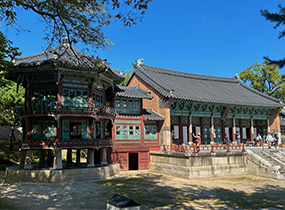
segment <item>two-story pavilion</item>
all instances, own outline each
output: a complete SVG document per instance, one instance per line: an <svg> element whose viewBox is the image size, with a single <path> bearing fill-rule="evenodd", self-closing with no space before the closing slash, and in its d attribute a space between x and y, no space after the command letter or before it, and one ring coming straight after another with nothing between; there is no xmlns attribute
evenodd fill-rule
<svg viewBox="0 0 285 210"><path fill-rule="evenodd" d="M283 105L281 101L259 92L247 86L235 78L228 78L200 75L170 70L159 68L138 63L133 74L128 82L127 86L139 86L154 97L150 100L145 100L143 104L146 109L152 108L156 112L160 114L165 118L159 126L160 140L162 144L171 145L171 132L174 131L174 138L173 142L177 144L192 142L192 134L201 133L201 140L203 144L214 144L214 142L223 142L226 133L228 134L231 140L236 141L236 132L240 133L242 142L249 140L253 141L258 132L265 136L269 132L277 133L280 138L280 128L279 113ZM214 132L217 137L214 139Z"/></svg>
<svg viewBox="0 0 285 210"><path fill-rule="evenodd" d="M151 109L143 109L143 100L148 101L154 97L148 92L143 90L138 86L133 87L119 86L114 87L113 95L114 107L116 111L116 116L112 130L113 148L108 150L108 163L119 163L122 170L139 170L148 169L149 165L149 151L151 150L158 149L160 145L159 138L159 132L160 128L159 122L164 120L165 118Z"/></svg>
<svg viewBox="0 0 285 210"><path fill-rule="evenodd" d="M112 141L111 137L105 135L104 129L108 123L112 122L115 118L115 110L112 106L112 99L106 98L106 88L113 87L125 79L121 72L111 68L102 60L93 58L86 55L66 42L61 45L37 54L29 56L14 59L14 66L7 76L7 78L16 82L25 88L25 105L18 110L19 117L22 123L23 129L23 141L19 142L14 142L14 147L21 149L21 165L27 169L32 168L31 160L32 156L32 150L39 150L40 158L40 162L44 161L46 153L48 153L47 161L49 166L53 165L51 150L55 150L55 159L53 166L56 170L62 168L62 149L67 149L67 164L72 162L72 149L77 149L77 158L76 162L80 164L80 149L88 149L88 166L94 166L94 149L99 149L101 156L100 163L107 163L107 148L112 147Z"/></svg>

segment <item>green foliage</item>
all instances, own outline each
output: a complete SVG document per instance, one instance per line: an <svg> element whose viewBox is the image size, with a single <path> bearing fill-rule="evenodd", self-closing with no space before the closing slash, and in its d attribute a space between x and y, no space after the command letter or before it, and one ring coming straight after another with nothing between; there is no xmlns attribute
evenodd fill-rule
<svg viewBox="0 0 285 210"><path fill-rule="evenodd" d="M242 82L247 83L249 82L249 85L253 88L261 92L278 99L285 101L285 75L280 74L277 65L270 65L268 61L264 59L264 63L258 64L257 62L252 65L238 74Z"/></svg>
<svg viewBox="0 0 285 210"><path fill-rule="evenodd" d="M15 150L16 151L11 151L10 148L10 141L8 140L0 140L0 171L3 170L5 170L5 166L6 167L12 166L17 164L14 163L19 162L20 157L20 153L19 152Z"/></svg>
<svg viewBox="0 0 285 210"><path fill-rule="evenodd" d="M21 85L18 89L18 93L17 90L17 84L11 81L4 79L3 76L0 76L0 81L2 81L2 86L0 90L0 125L14 125L14 123L16 115L14 111L16 107L20 107L23 105L24 101L24 97L25 91L23 87Z"/></svg>
<svg viewBox="0 0 285 210"><path fill-rule="evenodd" d="M127 83L130 78L132 70L133 70L133 66L131 69L126 71L126 74L125 72L123 73L125 77L124 81L119 84L121 86L126 86Z"/></svg>
<svg viewBox="0 0 285 210"><path fill-rule="evenodd" d="M267 10L261 10L261 15L265 17L265 18L271 22L275 22L276 24L274 27L275 29L279 27L280 25L284 25L285 23L285 7L284 7L280 4L278 5L279 9L279 13L272 13ZM285 63L285 58L280 60L272 60L267 57L263 57L268 61L269 61L269 64L275 64L279 66L280 68L284 67ZM279 39L284 37L285 35L285 30L283 30L279 32L279 36L278 37Z"/></svg>
<svg viewBox="0 0 285 210"><path fill-rule="evenodd" d="M13 65L11 61L15 58L14 57L19 55L22 54L18 52L18 48L12 47L12 42L9 40L0 32L0 88L0 125L13 125L15 117L14 119L15 114L13 113L13 109L14 109L16 105L20 106L23 104L24 100L24 90L23 88L19 88L19 92L17 94L17 87L15 83L4 78L4 74L8 72L9 70Z"/></svg>
<svg viewBox="0 0 285 210"><path fill-rule="evenodd" d="M48 42L49 46L51 46L56 42L60 43L67 36L70 43L83 43L88 46L91 46L94 50L99 48L108 49L112 44L104 34L102 30L103 27L110 24L112 20L118 19L123 22L124 26L130 26L136 24L137 21L141 21L148 8L148 5L151 0L127 0L91 0L85 1L69 0L61 1L39 0L2 0L0 3L0 21L4 20L6 25L13 25L18 30L22 29L17 25L17 10L21 9L22 10L32 11L39 15L39 20L43 22L46 26L44 39Z"/></svg>

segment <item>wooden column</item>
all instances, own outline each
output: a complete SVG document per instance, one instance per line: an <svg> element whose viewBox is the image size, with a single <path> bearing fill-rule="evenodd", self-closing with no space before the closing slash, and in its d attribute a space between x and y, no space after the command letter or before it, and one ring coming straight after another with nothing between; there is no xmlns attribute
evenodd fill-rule
<svg viewBox="0 0 285 210"><path fill-rule="evenodd" d="M25 163L26 150L24 150L22 149L20 153L20 165L18 166L23 167L24 167Z"/></svg>
<svg viewBox="0 0 285 210"><path fill-rule="evenodd" d="M28 138L26 139L31 140L32 140L32 120L29 116L28 121Z"/></svg>
<svg viewBox="0 0 285 210"><path fill-rule="evenodd" d="M64 168L62 166L62 150L60 149L55 149L54 165L53 166L54 169L60 169Z"/></svg>
<svg viewBox="0 0 285 210"><path fill-rule="evenodd" d="M253 119L251 116L250 121L250 141L254 141L254 136L253 123Z"/></svg>
<svg viewBox="0 0 285 210"><path fill-rule="evenodd" d="M232 138L233 142L236 142L236 130L235 117L233 117L232 120L232 136L233 140Z"/></svg>
<svg viewBox="0 0 285 210"><path fill-rule="evenodd" d="M226 143L224 141L225 136L225 132L224 121L225 120L221 119L221 129L222 139L222 143Z"/></svg>
<svg viewBox="0 0 285 210"><path fill-rule="evenodd" d="M106 148L101 148L101 164L103 165L107 165L107 159Z"/></svg>
<svg viewBox="0 0 285 210"><path fill-rule="evenodd" d="M211 115L210 120L210 140L211 138L210 143L212 145L214 145L215 141L214 136L214 119L213 115Z"/></svg>
<svg viewBox="0 0 285 210"><path fill-rule="evenodd" d="M192 128L192 115L190 112L189 119L189 126L188 130L189 136L189 142L193 143L191 142L193 142L193 138L192 133L193 135Z"/></svg>
<svg viewBox="0 0 285 210"><path fill-rule="evenodd" d="M199 117L200 121L200 144L202 144L202 139L204 144L204 138L203 123L203 117Z"/></svg>
<svg viewBox="0 0 285 210"><path fill-rule="evenodd" d="M267 136L270 131L271 133L270 129L270 126L269 117L266 122L268 123L266 123L267 127Z"/></svg>
<svg viewBox="0 0 285 210"><path fill-rule="evenodd" d="M53 163L52 158L53 160L52 155L52 149L51 151L49 148L48 153L47 166L50 167L52 166L52 161Z"/></svg>
<svg viewBox="0 0 285 210"><path fill-rule="evenodd" d="M94 161L94 149L93 148L89 148L87 151L87 167L94 167L95 166Z"/></svg>
<svg viewBox="0 0 285 210"><path fill-rule="evenodd" d="M67 154L66 155L67 163L66 161L67 165L71 165L72 163L72 149L67 149Z"/></svg>
<svg viewBox="0 0 285 210"><path fill-rule="evenodd" d="M80 149L77 149L76 152L76 164L80 165Z"/></svg>
<svg viewBox="0 0 285 210"><path fill-rule="evenodd" d="M179 144L182 144L183 142L183 137L182 122L182 116L178 116L178 120L179 132Z"/></svg>
<svg viewBox="0 0 285 210"><path fill-rule="evenodd" d="M45 151L46 150L42 149L40 150L39 151L39 165L44 166L45 164Z"/></svg>

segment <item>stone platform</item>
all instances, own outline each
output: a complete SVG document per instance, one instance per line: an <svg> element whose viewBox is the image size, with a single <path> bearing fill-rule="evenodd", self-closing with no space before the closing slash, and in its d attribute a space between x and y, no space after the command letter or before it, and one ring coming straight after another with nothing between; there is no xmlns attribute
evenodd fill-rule
<svg viewBox="0 0 285 210"><path fill-rule="evenodd" d="M18 181L31 182L53 183L64 182L71 182L83 180L89 180L104 179L118 174L120 169L119 164L112 164L108 165L103 165L92 167L74 167L59 169L47 168L25 169L18 166L8 167L6 169L6 175L12 175L14 180Z"/></svg>

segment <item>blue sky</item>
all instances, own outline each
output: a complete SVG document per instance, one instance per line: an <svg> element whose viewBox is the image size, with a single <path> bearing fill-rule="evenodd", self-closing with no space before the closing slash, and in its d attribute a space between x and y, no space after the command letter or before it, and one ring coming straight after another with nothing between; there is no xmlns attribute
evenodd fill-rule
<svg viewBox="0 0 285 210"><path fill-rule="evenodd" d="M267 9L272 12L278 12L278 4L283 3L275 0L242 0L238 1L222 0L154 0L150 4L143 21L132 27L124 27L122 23L118 21L104 28L105 35L115 44L109 51L98 50L97 55L111 63L110 67L120 70L126 71L132 67L132 63L142 57L145 64L163 68L198 74L227 77L231 77L245 69L256 62L261 63L263 60L263 56L268 56L273 59L280 59L285 57L284 46L285 38L278 40L278 33L282 28L273 29L275 24L265 20L260 14L260 9ZM42 24L37 20L37 16L31 12L19 13L18 22L23 28L28 28L31 32L21 32L16 37L14 28L1 28L13 42L14 46L18 46L25 56L41 52L47 44L43 39ZM80 50L85 47L81 45L75 45Z"/></svg>

